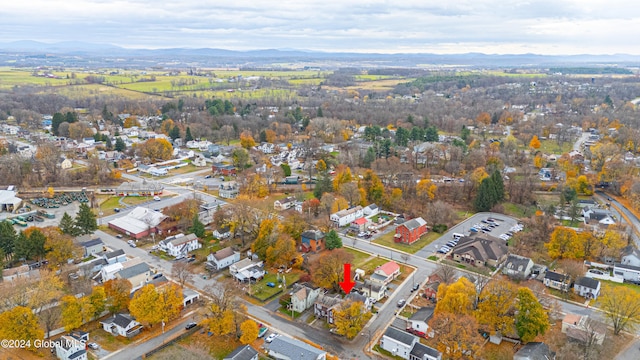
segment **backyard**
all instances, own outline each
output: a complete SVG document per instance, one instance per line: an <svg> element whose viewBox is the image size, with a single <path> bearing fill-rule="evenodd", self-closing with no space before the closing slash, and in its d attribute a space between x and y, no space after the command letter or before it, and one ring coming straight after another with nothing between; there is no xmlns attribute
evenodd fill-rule
<svg viewBox="0 0 640 360"><path fill-rule="evenodd" d="M278 280L279 276L285 276L287 286L289 286L297 281L300 277L300 272L292 272L288 274L283 274L269 273L265 274L264 278L256 283L250 286L250 295L264 302L265 301L272 298L275 295L284 292L282 285ZM276 285L273 287L267 286L268 283L272 283Z"/></svg>
<svg viewBox="0 0 640 360"><path fill-rule="evenodd" d="M410 245L401 243L394 242L395 231L390 231L378 237L378 238L372 241L375 243L392 248L398 250L413 254L417 252L435 240L439 238L441 234L430 232L423 236L418 240L414 243Z"/></svg>

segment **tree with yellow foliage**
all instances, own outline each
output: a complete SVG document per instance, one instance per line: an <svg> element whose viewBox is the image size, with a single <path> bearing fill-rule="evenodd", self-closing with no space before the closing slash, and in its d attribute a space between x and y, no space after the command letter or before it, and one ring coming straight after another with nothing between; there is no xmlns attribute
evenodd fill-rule
<svg viewBox="0 0 640 360"><path fill-rule="evenodd" d="M256 143L253 137L249 131L243 131L240 135L240 143L243 148L247 149L247 150L256 146Z"/></svg>
<svg viewBox="0 0 640 360"><path fill-rule="evenodd" d="M336 173L333 180L333 187L334 191L339 193L342 185L351 182L353 179L350 168L344 164L340 164L336 169Z"/></svg>
<svg viewBox="0 0 640 360"><path fill-rule="evenodd" d="M499 280L489 282L482 291L479 298L476 316L478 323L486 328L492 334L499 333L504 334L508 334L513 332L515 324L513 318L515 311L515 300L517 292L516 288L511 282Z"/></svg>
<svg viewBox="0 0 640 360"><path fill-rule="evenodd" d="M132 316L139 322L148 324L152 326L161 322L163 318L163 315L160 310L159 294L153 284L147 284L135 293L129 304L129 310Z"/></svg>
<svg viewBox="0 0 640 360"><path fill-rule="evenodd" d="M348 208L349 207L349 203L348 202L344 197L340 196L335 196L335 197L331 205L331 213L334 213Z"/></svg>
<svg viewBox="0 0 640 360"><path fill-rule="evenodd" d="M539 169L542 168L544 164L542 156L539 154L538 154L534 157L533 162L534 166Z"/></svg>
<svg viewBox="0 0 640 360"><path fill-rule="evenodd" d="M277 137L276 132L270 129L266 129L265 132L265 138L266 142L270 143L274 143L277 141Z"/></svg>
<svg viewBox="0 0 640 360"><path fill-rule="evenodd" d="M599 254L601 258L606 256L613 257L618 257L625 246L627 246L628 242L626 235L616 230L608 229L600 239L599 250Z"/></svg>
<svg viewBox="0 0 640 360"><path fill-rule="evenodd" d="M317 161L316 166L316 170L319 172L323 172L327 171L327 166L324 160L321 159Z"/></svg>
<svg viewBox="0 0 640 360"><path fill-rule="evenodd" d="M474 354L479 350L483 340L478 331L478 324L473 316L462 314L456 314L448 312L441 312L434 315L429 322L429 327L435 331L437 343L436 348L444 355L446 359L472 359Z"/></svg>
<svg viewBox="0 0 640 360"><path fill-rule="evenodd" d="M243 322L240 326L241 331L240 342L243 344L249 344L257 339L259 333L259 329L258 325L254 320L248 319Z"/></svg>
<svg viewBox="0 0 640 360"><path fill-rule="evenodd" d="M518 289L516 306L517 312L515 317L516 329L522 341L526 343L534 340L536 336L543 335L548 329L550 325L547 313L531 290L525 287L522 287Z"/></svg>
<svg viewBox="0 0 640 360"><path fill-rule="evenodd" d="M478 124L481 124L487 126L491 124L491 115L487 112L482 112L477 116L476 120Z"/></svg>
<svg viewBox="0 0 640 360"><path fill-rule="evenodd" d="M153 162L161 160L167 160L172 158L173 154L173 147L169 141L165 139L161 138L154 138L146 141L137 145L136 150L137 154L146 161Z"/></svg>
<svg viewBox="0 0 640 360"><path fill-rule="evenodd" d="M211 331L214 335L221 336L231 334L234 330L234 314L232 309L228 309L222 310L217 304L213 303L209 307L210 315L207 322L208 322L209 331Z"/></svg>
<svg viewBox="0 0 640 360"><path fill-rule="evenodd" d="M106 281L103 285L105 290L105 294L107 299L107 310L112 314L122 311L128 308L132 286L128 280L124 279L116 279L118 278Z"/></svg>
<svg viewBox="0 0 640 360"><path fill-rule="evenodd" d="M25 341L28 345L28 349L32 351L36 351L35 340L42 340L44 336L44 332L39 325L37 318L29 308L21 306L17 306L0 314L0 339L17 340Z"/></svg>
<svg viewBox="0 0 640 360"><path fill-rule="evenodd" d="M602 295L599 300L600 306L604 313L605 318L609 320L614 329L614 334L617 335L624 330L632 331L640 321L640 295L632 289L626 287L618 286L605 285L602 290Z"/></svg>
<svg viewBox="0 0 640 360"><path fill-rule="evenodd" d="M474 284L464 277L460 277L457 281L449 285L444 283L440 284L438 288L437 295L438 300L435 309L435 313L449 312L449 313L469 315L473 312L475 302L477 293Z"/></svg>
<svg viewBox="0 0 640 360"><path fill-rule="evenodd" d="M370 315L362 302L358 301L344 301L334 312L334 318L335 332L348 338L351 339L358 335L364 326Z"/></svg>
<svg viewBox="0 0 640 360"><path fill-rule="evenodd" d="M416 186L416 194L420 200L425 201L433 201L435 198L437 187L430 179L426 178L420 180Z"/></svg>
<svg viewBox="0 0 640 360"><path fill-rule="evenodd" d="M74 296L68 295L63 297L61 303L62 310L61 319L62 324L66 331L70 331L79 327L83 324L83 315L82 303Z"/></svg>
<svg viewBox="0 0 640 360"><path fill-rule="evenodd" d="M353 259L353 255L347 252L344 249L340 248L326 252L322 252L319 258L315 262L310 265L310 271L313 281L317 286L334 289L336 291L340 291L339 282L344 281L344 263L350 263Z"/></svg>
<svg viewBox="0 0 640 360"><path fill-rule="evenodd" d="M46 227L41 229L46 238L45 247L46 252L46 257L49 262L49 266L56 269L65 265L68 263L69 259L74 259L82 256L82 249L74 243L72 235L63 234L58 227Z"/></svg>
<svg viewBox="0 0 640 360"><path fill-rule="evenodd" d="M545 243L545 248L547 248L548 254L551 258L558 259L581 259L584 255L584 247L582 242L583 238L578 235L575 230L567 227L561 227L559 226L551 233L549 242Z"/></svg>
<svg viewBox="0 0 640 360"><path fill-rule="evenodd" d="M267 264L274 267L285 266L289 266L293 262L297 262L296 258L300 256L296 249L296 244L294 240L285 234L281 234L274 244L268 247L266 251L266 260Z"/></svg>
<svg viewBox="0 0 640 360"><path fill-rule="evenodd" d="M267 249L272 246L276 243L279 236L279 221L275 218L271 219L267 218L267 219L262 220L259 226L258 236L255 240L251 245L252 252L257 255L262 259L266 259L267 255Z"/></svg>
<svg viewBox="0 0 640 360"><path fill-rule="evenodd" d="M128 117L124 120L123 127L126 128L130 128L136 126L140 126L140 124L136 116L130 116L132 117Z"/></svg>
<svg viewBox="0 0 640 360"><path fill-rule="evenodd" d="M158 295L158 303L159 311L162 316L162 321L165 323L178 317L179 316L183 306L183 293L181 287L174 283L170 283L159 289L157 289Z"/></svg>
<svg viewBox="0 0 640 360"><path fill-rule="evenodd" d="M531 140L529 144L529 147L536 150L540 148L541 147L541 143L537 135L534 135Z"/></svg>

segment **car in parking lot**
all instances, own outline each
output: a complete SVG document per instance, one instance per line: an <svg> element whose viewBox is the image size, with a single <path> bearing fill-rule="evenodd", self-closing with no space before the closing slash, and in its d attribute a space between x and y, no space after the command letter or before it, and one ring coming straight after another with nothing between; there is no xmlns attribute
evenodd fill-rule
<svg viewBox="0 0 640 360"><path fill-rule="evenodd" d="M271 343L275 338L279 336L279 334L277 333L271 333L265 340L266 343Z"/></svg>
<svg viewBox="0 0 640 360"><path fill-rule="evenodd" d="M122 234L118 234L117 236L116 234L116 238L121 239L123 238L123 235Z"/></svg>
<svg viewBox="0 0 640 360"><path fill-rule="evenodd" d="M452 248L456 246L458 244L455 242L451 241L447 243L446 242L446 246L450 247Z"/></svg>
<svg viewBox="0 0 640 360"><path fill-rule="evenodd" d="M193 328L197 326L197 323L193 322L190 322L185 326L185 330L188 330Z"/></svg>
<svg viewBox="0 0 640 360"><path fill-rule="evenodd" d="M404 299L400 299L397 304L398 307L401 307L405 305L406 304L406 300Z"/></svg>

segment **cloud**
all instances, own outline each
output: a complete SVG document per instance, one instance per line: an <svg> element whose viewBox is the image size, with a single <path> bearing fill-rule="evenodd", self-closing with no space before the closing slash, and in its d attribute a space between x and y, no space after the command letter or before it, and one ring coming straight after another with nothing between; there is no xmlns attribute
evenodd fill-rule
<svg viewBox="0 0 640 360"><path fill-rule="evenodd" d="M530 52L554 54L589 53L640 53L633 45L635 34L640 33L640 3L618 0L469 0L441 1L407 0L403 1L319 0L296 1L286 0L237 1L97 0L31 0L15 1L3 5L3 38L7 40L35 40L51 42L72 40L107 43L128 47L156 48L177 47L214 47L240 50L274 48L293 48L328 51L456 53L474 51L497 53Z"/></svg>

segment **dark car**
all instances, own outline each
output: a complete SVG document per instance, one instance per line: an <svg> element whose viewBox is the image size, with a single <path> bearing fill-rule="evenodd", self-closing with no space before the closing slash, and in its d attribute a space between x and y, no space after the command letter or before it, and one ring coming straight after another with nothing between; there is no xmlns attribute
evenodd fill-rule
<svg viewBox="0 0 640 360"><path fill-rule="evenodd" d="M418 283L414 284L411 290L411 292L413 292L419 289L420 285L421 284Z"/></svg>
<svg viewBox="0 0 640 360"><path fill-rule="evenodd" d="M114 208L114 210L113 208L114 212L118 213L119 211L120 213L120 209L118 208Z"/></svg>
<svg viewBox="0 0 640 360"><path fill-rule="evenodd" d="M397 306L400 307L404 306L406 304L406 300L404 299L402 299L398 301Z"/></svg>
<svg viewBox="0 0 640 360"><path fill-rule="evenodd" d="M189 323L185 326L186 331L187 330L188 330L193 328L197 326L197 323L193 322L191 322Z"/></svg>

